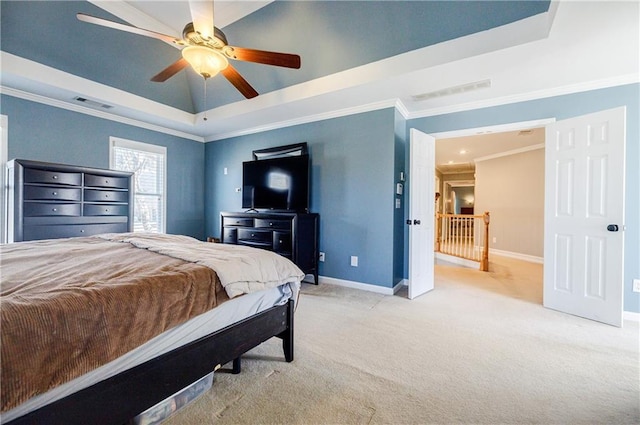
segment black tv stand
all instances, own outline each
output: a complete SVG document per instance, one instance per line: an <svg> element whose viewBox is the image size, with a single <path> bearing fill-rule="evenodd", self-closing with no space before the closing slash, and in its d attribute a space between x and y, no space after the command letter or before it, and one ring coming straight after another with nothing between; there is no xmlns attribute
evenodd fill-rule
<svg viewBox="0 0 640 425"><path fill-rule="evenodd" d="M315 213L271 212L247 212L221 212L221 242L224 243L245 245L270 250L290 259L307 275L313 275L315 284L318 285L318 262L319 252L318 247L319 215Z"/></svg>

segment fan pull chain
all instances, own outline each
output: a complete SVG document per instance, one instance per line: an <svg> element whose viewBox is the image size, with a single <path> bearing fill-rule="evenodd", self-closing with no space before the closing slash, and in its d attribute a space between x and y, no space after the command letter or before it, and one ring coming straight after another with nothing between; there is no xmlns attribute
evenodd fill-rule
<svg viewBox="0 0 640 425"><path fill-rule="evenodd" d="M207 121L207 78L205 78L204 81L204 121Z"/></svg>

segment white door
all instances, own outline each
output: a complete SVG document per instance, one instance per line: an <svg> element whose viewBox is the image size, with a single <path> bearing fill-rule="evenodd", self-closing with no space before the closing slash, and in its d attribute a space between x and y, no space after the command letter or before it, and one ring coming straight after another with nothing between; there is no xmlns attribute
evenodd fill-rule
<svg viewBox="0 0 640 425"><path fill-rule="evenodd" d="M545 307L617 326L622 326L623 306L623 259L625 144L625 108L617 108L549 124L546 130L544 285L543 303Z"/></svg>
<svg viewBox="0 0 640 425"><path fill-rule="evenodd" d="M409 169L410 175L409 216L407 222L409 226L409 280L408 297L412 299L429 291L434 288L434 252L433 248L434 232L434 204L435 194L434 185L435 163L435 138L415 129L410 129L410 164Z"/></svg>

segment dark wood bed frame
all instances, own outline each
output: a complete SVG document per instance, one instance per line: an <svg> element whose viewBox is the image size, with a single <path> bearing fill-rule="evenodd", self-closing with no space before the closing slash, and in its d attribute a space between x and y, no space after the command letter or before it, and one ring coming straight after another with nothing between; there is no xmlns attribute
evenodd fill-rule
<svg viewBox="0 0 640 425"><path fill-rule="evenodd" d="M89 424L102 425L122 425L137 415L213 371L218 366L233 361L234 374L240 372L240 356L251 349L274 336L282 338L285 358L287 362L293 361L294 347L294 334L293 330L294 302L290 299L287 304L271 308L130 369L13 420L6 425L39 424L56 425Z"/></svg>

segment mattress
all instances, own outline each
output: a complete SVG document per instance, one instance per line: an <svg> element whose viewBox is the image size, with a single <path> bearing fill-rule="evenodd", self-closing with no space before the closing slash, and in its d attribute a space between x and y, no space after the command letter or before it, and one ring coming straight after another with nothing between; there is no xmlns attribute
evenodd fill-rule
<svg viewBox="0 0 640 425"><path fill-rule="evenodd" d="M274 306L284 304L291 298L296 300L300 284L295 282L266 290L245 295L224 303L218 307L200 315L181 325L167 331L139 347L101 367L53 389L46 393L36 396L19 406L4 413L0 416L0 422L9 421L80 390L142 363L239 321Z"/></svg>

